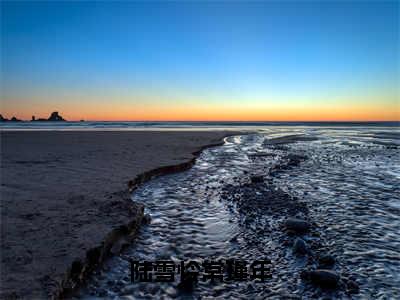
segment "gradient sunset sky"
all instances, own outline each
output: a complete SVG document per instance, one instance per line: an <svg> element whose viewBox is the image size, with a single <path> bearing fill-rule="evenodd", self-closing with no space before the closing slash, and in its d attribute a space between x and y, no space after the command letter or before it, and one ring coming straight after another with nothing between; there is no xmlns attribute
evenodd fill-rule
<svg viewBox="0 0 400 300"><path fill-rule="evenodd" d="M1 1L1 114L9 118L14 115L19 118L46 117L53 111L58 111L69 120L212 120L292 121L307 120L400 120L400 72L399 1L285 2L69 2L7 2Z"/></svg>

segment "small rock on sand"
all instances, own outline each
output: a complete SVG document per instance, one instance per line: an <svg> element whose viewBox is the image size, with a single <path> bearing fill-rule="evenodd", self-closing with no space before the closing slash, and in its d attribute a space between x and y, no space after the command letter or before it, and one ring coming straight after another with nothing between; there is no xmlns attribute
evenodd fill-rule
<svg viewBox="0 0 400 300"><path fill-rule="evenodd" d="M310 227L309 223L307 221L297 218L288 218L285 222L285 227L290 231L292 231L298 233L303 233L308 231Z"/></svg>
<svg viewBox="0 0 400 300"><path fill-rule="evenodd" d="M151 216L149 214L145 214L142 219L142 224L150 224L151 222Z"/></svg>
<svg viewBox="0 0 400 300"><path fill-rule="evenodd" d="M339 282L340 278L340 276L335 272L331 270L321 269L316 269L318 270L310 271L303 271L301 275L302 278L306 280L310 280L312 283L324 288L336 288Z"/></svg>
<svg viewBox="0 0 400 300"><path fill-rule="evenodd" d="M250 179L252 183L260 183L264 182L264 177L262 176L251 176Z"/></svg>
<svg viewBox="0 0 400 300"><path fill-rule="evenodd" d="M124 247L125 247L130 244L126 241L126 240L122 238L115 243L110 250L110 252L114 255L118 255Z"/></svg>
<svg viewBox="0 0 400 300"><path fill-rule="evenodd" d="M308 251L308 247L306 243L303 239L299 238L296 238L296 239L293 246L293 250L296 254L305 255Z"/></svg>
<svg viewBox="0 0 400 300"><path fill-rule="evenodd" d="M319 265L322 266L330 267L334 265L335 263L335 259L332 255L328 254L323 254L319 256L318 261Z"/></svg>
<svg viewBox="0 0 400 300"><path fill-rule="evenodd" d="M358 284L354 281L353 280L349 280L346 284L347 288L347 291L351 294L355 294L359 292L359 288Z"/></svg>

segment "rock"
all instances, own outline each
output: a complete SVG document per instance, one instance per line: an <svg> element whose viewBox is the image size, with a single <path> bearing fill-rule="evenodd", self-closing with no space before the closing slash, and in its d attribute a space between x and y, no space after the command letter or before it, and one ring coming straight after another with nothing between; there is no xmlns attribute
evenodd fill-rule
<svg viewBox="0 0 400 300"><path fill-rule="evenodd" d="M287 165L292 167L293 166L298 166L302 160L306 159L305 158L304 156L291 154L289 155L288 156L288 161Z"/></svg>
<svg viewBox="0 0 400 300"><path fill-rule="evenodd" d="M6 118L4 118L0 113L0 122L10 121Z"/></svg>
<svg viewBox="0 0 400 300"><path fill-rule="evenodd" d="M260 183L264 182L264 177L262 176L251 176L250 179L252 183Z"/></svg>
<svg viewBox="0 0 400 300"><path fill-rule="evenodd" d="M296 254L305 255L307 252L308 254L308 247L306 243L303 239L300 238L296 238L296 239L293 246L293 250Z"/></svg>
<svg viewBox="0 0 400 300"><path fill-rule="evenodd" d="M65 121L65 119L64 119L60 116L58 112L52 112L50 116L47 120L50 121Z"/></svg>
<svg viewBox="0 0 400 300"><path fill-rule="evenodd" d="M186 278L180 282L177 286L178 289L182 292L187 293L191 293L193 290L197 282L197 281L192 278Z"/></svg>
<svg viewBox="0 0 400 300"><path fill-rule="evenodd" d="M110 286L114 285L114 281L110 279L111 280L107 280L107 285Z"/></svg>
<svg viewBox="0 0 400 300"><path fill-rule="evenodd" d="M237 235L235 236L230 239L231 244L232 243L236 243L238 240L237 239Z"/></svg>
<svg viewBox="0 0 400 300"><path fill-rule="evenodd" d="M331 270L323 269L316 269L318 270L310 271L306 271L302 272L301 277L303 279L311 281L314 284L324 288L336 288L339 282L340 278L340 276L335 272Z"/></svg>
<svg viewBox="0 0 400 300"><path fill-rule="evenodd" d="M16 122L20 122L21 120L18 119L14 116L13 116L10 121Z"/></svg>
<svg viewBox="0 0 400 300"><path fill-rule="evenodd" d="M75 259L72 264L70 272L71 275L70 275L73 279L78 280L78 279L83 268L83 264L81 260L79 259Z"/></svg>
<svg viewBox="0 0 400 300"><path fill-rule="evenodd" d="M309 223L306 221L301 219L295 218L288 218L285 222L285 226L288 230L293 231L297 233L303 233L308 231L310 227Z"/></svg>
<svg viewBox="0 0 400 300"><path fill-rule="evenodd" d="M145 214L142 219L142 224L150 224L151 222L151 216L149 214Z"/></svg>
<svg viewBox="0 0 400 300"><path fill-rule="evenodd" d="M300 278L303 280L308 281L310 279L309 276L309 275L311 271L307 269L308 270L303 270L300 274Z"/></svg>
<svg viewBox="0 0 400 300"><path fill-rule="evenodd" d="M117 255L121 252L122 246L122 244L117 242L117 243L114 244L110 250L110 251L113 255Z"/></svg>
<svg viewBox="0 0 400 300"><path fill-rule="evenodd" d="M358 284L354 281L353 280L349 280L349 282L348 280L346 284L347 288L347 291L351 294L355 294L359 292L359 288Z"/></svg>
<svg viewBox="0 0 400 300"><path fill-rule="evenodd" d="M130 244L124 239L120 239L111 247L110 252L114 255L118 255L124 247L125 247Z"/></svg>
<svg viewBox="0 0 400 300"><path fill-rule="evenodd" d="M335 263L335 259L332 255L328 254L323 254L319 256L318 261L319 265L321 266L330 267L334 265Z"/></svg>
<svg viewBox="0 0 400 300"><path fill-rule="evenodd" d="M97 296L103 298L107 296L107 291L103 289L100 290L96 292Z"/></svg>

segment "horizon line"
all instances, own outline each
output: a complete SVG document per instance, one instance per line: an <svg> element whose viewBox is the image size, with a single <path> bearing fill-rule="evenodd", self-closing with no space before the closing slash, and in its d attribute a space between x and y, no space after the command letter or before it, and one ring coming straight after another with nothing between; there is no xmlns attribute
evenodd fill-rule
<svg viewBox="0 0 400 300"><path fill-rule="evenodd" d="M151 122L157 122L159 123L164 122L168 122L185 123L189 122L194 123L201 123L205 122L210 123L277 123L281 122L292 123L299 123L303 122L312 123L373 123L393 123L400 122L400 118L399 120L273 120L275 121L269 120L88 120L84 119L80 120L51 121L44 120L40 121L36 120L35 121L29 120L22 120L14 121L9 120L4 122L25 122L36 123L51 122L55 123L72 122L80 123L87 122L144 122L142 123Z"/></svg>

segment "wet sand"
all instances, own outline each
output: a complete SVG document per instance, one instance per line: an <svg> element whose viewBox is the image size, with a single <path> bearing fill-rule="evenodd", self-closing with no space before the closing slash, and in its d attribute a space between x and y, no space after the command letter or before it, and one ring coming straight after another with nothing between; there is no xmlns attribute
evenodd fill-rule
<svg viewBox="0 0 400 300"><path fill-rule="evenodd" d="M180 299L194 298L247 299L346 299L399 298L398 254L398 196L399 177L397 147L394 138L386 141L390 146L375 145L373 128L349 128L319 128L315 130L290 130L274 128L266 132L228 138L223 146L205 150L190 170L152 180L135 191L132 199L146 206L146 212L151 215L151 224L143 227L135 243L121 254L108 260L79 292L76 297L80 299L105 298L141 298L157 299L165 297ZM264 258L271 262L271 277L261 284L249 278L245 280L231 280L229 269L213 284L201 274L198 283L183 280L178 274L172 282L142 282L139 277L132 283L129 265L131 259L141 261L154 262L161 259L175 261L179 260L203 262L207 259L225 262L232 258L247 261L250 265L255 259Z"/></svg>
<svg viewBox="0 0 400 300"><path fill-rule="evenodd" d="M131 237L140 224L143 213L143 206L133 203L130 199L129 188L135 188L137 183L147 180L149 176L138 176L142 174L159 175L164 172L172 172L189 167L193 162L196 153L206 146L220 144L227 132L220 131L206 132L202 131L160 132L151 131L109 132L34 131L36 132L1 132L1 299L18 297L37 298L57 297L59 293L73 287L89 269L111 252L117 251L120 244L115 242L130 233Z"/></svg>

